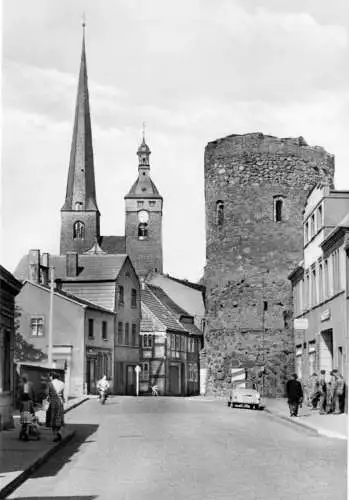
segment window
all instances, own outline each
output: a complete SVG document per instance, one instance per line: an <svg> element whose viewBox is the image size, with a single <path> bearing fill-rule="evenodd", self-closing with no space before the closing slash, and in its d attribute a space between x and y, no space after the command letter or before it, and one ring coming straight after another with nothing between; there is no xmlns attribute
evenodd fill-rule
<svg viewBox="0 0 349 500"><path fill-rule="evenodd" d="M155 203L157 202L153 201L149 201L149 206L155 206Z"/></svg>
<svg viewBox="0 0 349 500"><path fill-rule="evenodd" d="M35 318L31 318L31 335L35 337L40 337L44 336L44 318L42 317L33 317Z"/></svg>
<svg viewBox="0 0 349 500"><path fill-rule="evenodd" d="M107 340L108 338L107 328L108 324L107 326L107 321L102 321L102 338L103 340Z"/></svg>
<svg viewBox="0 0 349 500"><path fill-rule="evenodd" d="M283 202L281 199L277 199L275 202L275 221L277 222L281 222L283 219L282 208L283 210Z"/></svg>
<svg viewBox="0 0 349 500"><path fill-rule="evenodd" d="M319 302L321 303L324 299L324 295L323 276L323 265L321 262L319 265Z"/></svg>
<svg viewBox="0 0 349 500"><path fill-rule="evenodd" d="M315 229L316 231L315 224L315 214L312 214L310 220L310 238L312 238L315 234Z"/></svg>
<svg viewBox="0 0 349 500"><path fill-rule="evenodd" d="M309 298L310 290L310 281L309 274L308 271L305 278L304 291L304 305L305 309L308 309L310 304Z"/></svg>
<svg viewBox="0 0 349 500"><path fill-rule="evenodd" d="M90 338L94 338L94 321L93 319L89 319L88 322L88 337Z"/></svg>
<svg viewBox="0 0 349 500"><path fill-rule="evenodd" d="M137 306L137 291L136 289L132 289L131 294L131 306L132 308L136 308Z"/></svg>
<svg viewBox="0 0 349 500"><path fill-rule="evenodd" d="M119 305L123 305L124 303L124 288L123 286L119 286Z"/></svg>
<svg viewBox="0 0 349 500"><path fill-rule="evenodd" d="M218 226L222 226L224 222L224 202L219 200L216 204L216 221Z"/></svg>
<svg viewBox="0 0 349 500"><path fill-rule="evenodd" d="M142 207L144 205L144 201L137 201L137 205L138 207Z"/></svg>
<svg viewBox="0 0 349 500"><path fill-rule="evenodd" d="M329 296L329 270L328 261L327 258L324 262L324 299L327 299Z"/></svg>
<svg viewBox="0 0 349 500"><path fill-rule="evenodd" d="M129 330L129 323L125 323L125 345L130 345Z"/></svg>
<svg viewBox="0 0 349 500"><path fill-rule="evenodd" d="M118 322L118 344L123 344L123 324L122 322Z"/></svg>
<svg viewBox="0 0 349 500"><path fill-rule="evenodd" d="M203 318L201 321L201 331L204 332L205 332L206 322L205 318L204 320Z"/></svg>
<svg viewBox="0 0 349 500"><path fill-rule="evenodd" d="M76 239L84 239L85 237L85 225L80 221L78 221L74 223L73 230L73 238Z"/></svg>
<svg viewBox="0 0 349 500"><path fill-rule="evenodd" d="M83 206L82 202L76 202L75 205L75 210L77 211L82 210L82 206Z"/></svg>
<svg viewBox="0 0 349 500"><path fill-rule="evenodd" d="M304 225L304 243L306 244L308 241L308 220Z"/></svg>
<svg viewBox="0 0 349 500"><path fill-rule="evenodd" d="M147 362L142 362L141 365L141 377L140 377L142 381L148 381L149 379L149 363Z"/></svg>
<svg viewBox="0 0 349 500"><path fill-rule="evenodd" d="M134 346L138 345L137 340L137 326L136 324L132 324L132 337L131 342L133 346Z"/></svg>
<svg viewBox="0 0 349 500"><path fill-rule="evenodd" d="M148 334L143 336L143 347L146 348L151 348L152 346L152 335L151 335Z"/></svg>
<svg viewBox="0 0 349 500"><path fill-rule="evenodd" d="M148 224L146 223L140 223L138 226L138 238L140 239L144 239L148 237Z"/></svg>
<svg viewBox="0 0 349 500"><path fill-rule="evenodd" d="M317 213L317 228L318 230L322 228L323 224L322 211L322 207L321 204L318 208Z"/></svg>
<svg viewBox="0 0 349 500"><path fill-rule="evenodd" d="M339 251L338 249L333 252L332 257L332 262L333 282L333 289L334 293L337 293L341 288L340 264L340 256Z"/></svg>
<svg viewBox="0 0 349 500"><path fill-rule="evenodd" d="M311 285L311 306L315 306L317 303L317 291L316 274L316 270L315 267L312 271L311 278L312 276Z"/></svg>

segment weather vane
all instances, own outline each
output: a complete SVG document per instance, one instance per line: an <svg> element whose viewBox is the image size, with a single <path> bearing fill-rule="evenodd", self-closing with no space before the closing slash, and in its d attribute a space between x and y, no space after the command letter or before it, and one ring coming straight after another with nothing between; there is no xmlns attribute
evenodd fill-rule
<svg viewBox="0 0 349 500"><path fill-rule="evenodd" d="M82 26L85 31L86 23L86 17L85 12L83 12L82 19Z"/></svg>

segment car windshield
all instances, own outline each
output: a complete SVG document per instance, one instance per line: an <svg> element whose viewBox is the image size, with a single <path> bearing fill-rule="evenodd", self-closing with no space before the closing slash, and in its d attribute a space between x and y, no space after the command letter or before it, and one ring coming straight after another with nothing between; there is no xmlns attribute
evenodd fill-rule
<svg viewBox="0 0 349 500"><path fill-rule="evenodd" d="M240 380L242 381L237 381L232 383L232 388L236 390L257 390L257 389L256 385L251 382L244 380Z"/></svg>

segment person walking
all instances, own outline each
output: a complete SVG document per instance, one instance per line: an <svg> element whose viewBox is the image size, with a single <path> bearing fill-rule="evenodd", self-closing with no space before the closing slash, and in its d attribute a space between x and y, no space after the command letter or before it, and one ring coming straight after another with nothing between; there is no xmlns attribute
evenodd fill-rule
<svg viewBox="0 0 349 500"><path fill-rule="evenodd" d="M326 371L321 369L320 374L318 381L319 401L319 412L321 415L326 413L326 400L327 390L326 375Z"/></svg>
<svg viewBox="0 0 349 500"><path fill-rule="evenodd" d="M64 383L58 378L57 374L53 373L49 375L48 392L49 407L47 413L47 420L46 425L52 428L52 430L55 435L54 442L61 441L62 439L61 429L64 425Z"/></svg>
<svg viewBox="0 0 349 500"><path fill-rule="evenodd" d="M297 374L293 374L292 379L289 380L286 385L286 391L290 413L290 417L298 417L298 411L299 407L302 403L303 399L303 391L301 383L298 380Z"/></svg>
<svg viewBox="0 0 349 500"><path fill-rule="evenodd" d="M158 396L158 391L159 389L157 385L153 385L155 386L152 386L152 395L154 396Z"/></svg>
<svg viewBox="0 0 349 500"><path fill-rule="evenodd" d="M309 406L312 410L316 410L319 400L320 395L319 390L319 386L318 377L316 373L313 373L310 379L310 392L309 403L308 401Z"/></svg>
<svg viewBox="0 0 349 500"><path fill-rule="evenodd" d="M337 414L341 414L342 412L342 401L344 394L345 384L344 379L342 375L336 371L337 378L336 383L336 385L334 393L334 413Z"/></svg>

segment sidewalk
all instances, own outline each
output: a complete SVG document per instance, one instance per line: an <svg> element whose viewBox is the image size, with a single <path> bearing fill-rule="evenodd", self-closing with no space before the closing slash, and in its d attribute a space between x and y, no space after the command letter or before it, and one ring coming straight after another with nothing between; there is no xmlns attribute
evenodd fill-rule
<svg viewBox="0 0 349 500"><path fill-rule="evenodd" d="M344 439L348 439L348 417L346 414L336 415L331 414L327 415L320 415L318 411L305 407L300 408L298 417L290 417L287 401L285 398L276 399L264 398L265 410L269 413L294 424L313 430L318 434L333 438Z"/></svg>
<svg viewBox="0 0 349 500"><path fill-rule="evenodd" d="M32 440L25 442L18 439L20 425L19 422L19 414L14 413L15 429L0 431L0 498L5 498L17 487L35 470L55 452L73 437L74 432L69 430L69 426L65 426L62 441L58 443L54 443L51 429L40 426L40 441ZM86 401L89 397L85 397L70 399L65 405L65 413Z"/></svg>

